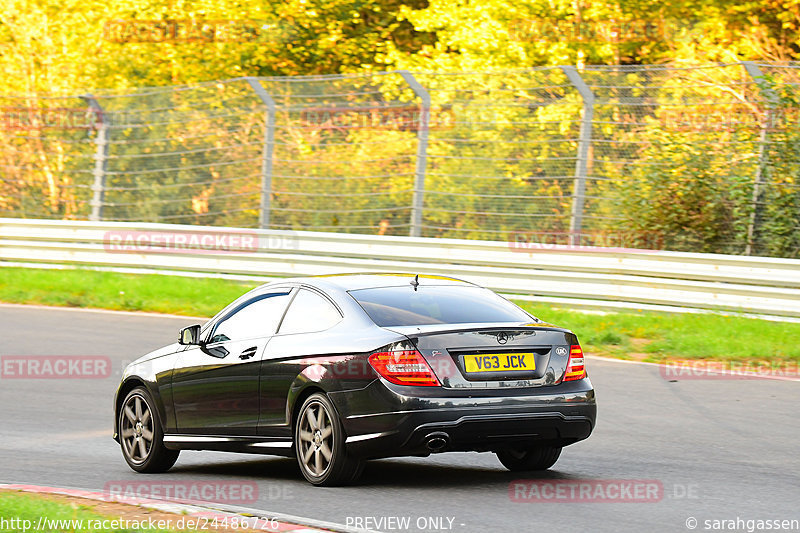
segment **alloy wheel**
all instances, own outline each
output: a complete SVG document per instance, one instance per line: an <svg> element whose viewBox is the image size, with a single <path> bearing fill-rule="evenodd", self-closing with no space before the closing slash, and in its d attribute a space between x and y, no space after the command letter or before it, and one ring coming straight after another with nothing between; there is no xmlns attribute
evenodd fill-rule
<svg viewBox="0 0 800 533"><path fill-rule="evenodd" d="M130 461L136 464L140 464L146 461L152 450L154 437L153 416L149 405L142 396L136 394L129 397L123 408L123 414L121 418L121 428L120 435L124 451Z"/></svg>
<svg viewBox="0 0 800 533"><path fill-rule="evenodd" d="M307 405L300 418L298 435L299 439L301 466L312 476L317 477L323 476L329 468L333 457L334 435L333 421L325 405L318 401L314 401Z"/></svg>

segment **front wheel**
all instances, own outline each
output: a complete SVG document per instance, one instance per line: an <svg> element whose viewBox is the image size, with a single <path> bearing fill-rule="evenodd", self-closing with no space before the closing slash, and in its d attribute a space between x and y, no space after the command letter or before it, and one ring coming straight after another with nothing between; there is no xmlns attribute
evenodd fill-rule
<svg viewBox="0 0 800 533"><path fill-rule="evenodd" d="M163 443L163 431L154 402L148 391L143 387L137 387L129 392L122 404L119 414L118 426L119 430L119 441L125 460L132 469L138 472L147 473L165 472L173 466L179 455L179 451L167 449Z"/></svg>
<svg viewBox="0 0 800 533"><path fill-rule="evenodd" d="M518 449L506 449L495 452L501 463L510 471L529 471L546 470L555 464L559 457L562 450L562 447L542 446L538 446L522 450Z"/></svg>
<svg viewBox="0 0 800 533"><path fill-rule="evenodd" d="M355 481L363 470L363 462L347 455L346 451L344 430L331 402L324 394L316 393L307 398L300 409L295 429L295 449L301 472L310 483L319 486L333 486L345 484Z"/></svg>

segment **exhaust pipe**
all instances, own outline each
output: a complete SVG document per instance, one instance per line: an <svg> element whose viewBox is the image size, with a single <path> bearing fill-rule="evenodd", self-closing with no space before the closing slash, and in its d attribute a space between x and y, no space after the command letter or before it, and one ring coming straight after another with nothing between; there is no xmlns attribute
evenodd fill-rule
<svg viewBox="0 0 800 533"><path fill-rule="evenodd" d="M441 452L448 446L450 442L450 438L448 434L443 432L435 432L430 434L425 437L425 445L430 452L434 453Z"/></svg>

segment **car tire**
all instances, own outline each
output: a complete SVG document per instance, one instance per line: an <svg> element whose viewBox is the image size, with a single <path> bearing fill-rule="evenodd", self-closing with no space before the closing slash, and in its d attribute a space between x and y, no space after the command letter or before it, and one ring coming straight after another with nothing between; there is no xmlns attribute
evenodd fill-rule
<svg viewBox="0 0 800 533"><path fill-rule="evenodd" d="M508 449L500 450L495 452L500 462L510 471L529 471L546 470L554 465L560 456L562 449L561 447L544 446L538 446L523 450L515 449Z"/></svg>
<svg viewBox="0 0 800 533"><path fill-rule="evenodd" d="M344 485L355 482L360 475L364 465L362 461L347 455L344 429L333 405L325 394L315 393L306 398L299 411L295 426L295 449L299 467L306 480L317 486L333 486Z"/></svg>
<svg viewBox="0 0 800 533"><path fill-rule="evenodd" d="M176 450L170 450L165 447L163 441L163 428L153 398L145 387L136 387L128 393L120 407L118 421L119 441L123 456L128 464L134 471L142 473L156 473L165 472L171 468L177 460L180 452Z"/></svg>

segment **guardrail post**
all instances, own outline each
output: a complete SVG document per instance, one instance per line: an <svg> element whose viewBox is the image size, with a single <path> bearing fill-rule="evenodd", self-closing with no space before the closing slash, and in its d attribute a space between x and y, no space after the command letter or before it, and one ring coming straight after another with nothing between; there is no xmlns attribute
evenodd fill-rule
<svg viewBox="0 0 800 533"><path fill-rule="evenodd" d="M416 165L411 214L410 236L415 237L421 236L424 202L425 182L427 163L427 153L430 117L431 98L429 93L416 79L409 71L397 71L421 101L421 113L417 132L418 140L416 158Z"/></svg>
<svg viewBox="0 0 800 533"><path fill-rule="evenodd" d="M96 126L97 132L95 138L96 148L94 158L93 183L91 188L92 192L92 198L90 202L91 211L89 217L89 221L101 221L103 218L103 213L105 186L106 165L108 156L108 131L110 124L110 118L104 112L96 97L92 95L85 95L80 98L86 101L92 111L97 117Z"/></svg>
<svg viewBox="0 0 800 533"><path fill-rule="evenodd" d="M747 231L747 241L745 249L745 255L751 255L753 251L755 233L757 228L759 208L764 171L767 161L767 133L772 121L773 108L778 104L778 98L772 89L764 85L764 75L761 70L754 62L745 61L741 63L747 73L759 87L759 91L766 97L766 115L760 129L757 167L754 175L753 192L751 202L751 211Z"/></svg>
<svg viewBox="0 0 800 533"><path fill-rule="evenodd" d="M268 230L270 222L272 178L273 168L274 138L275 126L276 105L273 99L265 90L258 79L250 77L246 79L259 98L266 107L267 111L265 115L265 136L262 157L261 182L261 202L259 214L259 228Z"/></svg>
<svg viewBox="0 0 800 533"><path fill-rule="evenodd" d="M570 245L580 245L585 194L591 140L594 105L594 95L574 66L561 66L562 70L579 93L583 102L583 108L574 176L573 199L570 222Z"/></svg>

